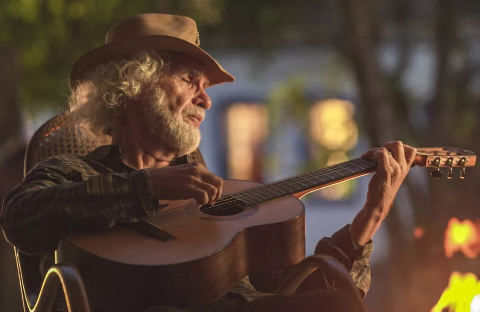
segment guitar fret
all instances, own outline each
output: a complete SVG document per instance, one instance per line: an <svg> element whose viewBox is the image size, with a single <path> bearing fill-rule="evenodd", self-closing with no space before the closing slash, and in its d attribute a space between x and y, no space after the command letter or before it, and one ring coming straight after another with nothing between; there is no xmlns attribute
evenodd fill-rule
<svg viewBox="0 0 480 312"><path fill-rule="evenodd" d="M327 178L335 179L335 177L332 177L332 176L328 174L325 174L323 175L329 177Z"/></svg>
<svg viewBox="0 0 480 312"><path fill-rule="evenodd" d="M271 197L272 193L275 197L277 194L277 193L270 191L271 190L267 187L261 187L262 190L271 194L270 195Z"/></svg>
<svg viewBox="0 0 480 312"><path fill-rule="evenodd" d="M316 183L317 182L313 181L309 178L304 178L305 180L311 183L313 184L311 185L315 185Z"/></svg>
<svg viewBox="0 0 480 312"><path fill-rule="evenodd" d="M278 196L278 193L276 193L270 190L270 188L263 186L258 188L262 190L262 191L270 193L269 195L268 193L268 196L272 197L273 194L273 197Z"/></svg>
<svg viewBox="0 0 480 312"><path fill-rule="evenodd" d="M279 197L284 196L290 194L291 194L291 190L287 190L286 192L284 187L282 191L282 189L281 187L274 185L276 186L272 185L268 187L273 191L277 192L276 195L276 197Z"/></svg>
<svg viewBox="0 0 480 312"><path fill-rule="evenodd" d="M318 181L322 183L326 181L321 177L316 175L311 177L317 180L320 180Z"/></svg>
<svg viewBox="0 0 480 312"><path fill-rule="evenodd" d="M365 168L359 165L354 164L352 163L353 166L363 169L365 169Z"/></svg>
<svg viewBox="0 0 480 312"><path fill-rule="evenodd" d="M293 183L297 183L301 185L302 186L298 188L301 189L304 187L311 187L309 185L305 185L300 181L296 181Z"/></svg>
<svg viewBox="0 0 480 312"><path fill-rule="evenodd" d="M253 189L249 191L248 194L249 196L253 196L261 199L261 201L265 200L266 198L259 196L261 195L256 194L256 189ZM256 201L258 201L257 199Z"/></svg>
<svg viewBox="0 0 480 312"><path fill-rule="evenodd" d="M350 172L354 173L354 170L351 169L346 166L348 165L340 165L340 167L342 170L346 170Z"/></svg>
<svg viewBox="0 0 480 312"><path fill-rule="evenodd" d="M341 176L339 177L343 177L345 175L340 172L336 170L332 173L337 173Z"/></svg>
<svg viewBox="0 0 480 312"><path fill-rule="evenodd" d="M248 205L252 205L255 204L256 201L255 200L251 201L247 200L250 198L247 196L242 196L242 193L238 193L237 196L232 196L236 199L240 201L244 202ZM234 193L233 195L235 195Z"/></svg>
<svg viewBox="0 0 480 312"><path fill-rule="evenodd" d="M279 187L285 189L289 192L293 191L283 186L279 183L274 185L277 187Z"/></svg>
<svg viewBox="0 0 480 312"><path fill-rule="evenodd" d="M373 166L371 165L376 166L376 164L371 162L364 159L360 159L360 161L362 164L366 164L366 167L362 167L364 169L366 169L371 167ZM361 167L361 164L357 164L360 166Z"/></svg>

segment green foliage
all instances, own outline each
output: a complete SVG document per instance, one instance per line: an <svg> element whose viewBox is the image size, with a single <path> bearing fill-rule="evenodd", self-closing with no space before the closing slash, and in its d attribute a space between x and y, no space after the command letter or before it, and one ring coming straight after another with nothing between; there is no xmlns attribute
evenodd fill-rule
<svg viewBox="0 0 480 312"><path fill-rule="evenodd" d="M303 133L303 138L310 138L309 132L309 112L312 104L307 98L305 89L306 83L309 79L307 74L299 72L290 76L270 90L267 102L267 107L269 118L269 128L270 137L279 136L283 136L283 132L285 125L293 122ZM307 142L310 146L314 157L311 161L303 163L299 169L300 173L324 167L327 162L329 153L319 144L310 140ZM267 163L274 164L279 164L271 156Z"/></svg>
<svg viewBox="0 0 480 312"><path fill-rule="evenodd" d="M15 49L18 53L18 61L20 73L20 80L19 91L20 101L25 108L33 110L47 106L61 107L65 101L69 89L68 80L69 71L76 59L86 52L103 44L103 39L108 29L114 24L122 19L135 14L154 11L157 5L156 1L143 0L139 1L111 0L80 0L76 1L56 0L39 1L35 0L7 0L0 3L0 51L8 49Z"/></svg>
<svg viewBox="0 0 480 312"><path fill-rule="evenodd" d="M265 0L260 2L255 0L231 1L219 0L70 0L2 0L0 4L0 58L2 51L13 49L17 52L20 75L19 95L22 106L30 110L46 107L62 107L69 90L68 76L73 63L83 54L103 44L104 36L110 27L125 18L136 14L157 12L190 16L196 20L201 33L202 44L210 49L215 48L251 48L259 50L273 50L293 38L298 44L298 39L317 38L320 27L311 27L317 23L323 23L325 1L316 1L310 0L299 3L283 0Z"/></svg>
<svg viewBox="0 0 480 312"><path fill-rule="evenodd" d="M270 91L268 102L268 109L271 122L271 127L270 132L275 133L276 128L281 125L290 120L297 122L301 126L305 125L308 120L308 109L310 104L306 98L305 89L307 78L306 74L302 73L298 73L289 77L283 82L280 83Z"/></svg>

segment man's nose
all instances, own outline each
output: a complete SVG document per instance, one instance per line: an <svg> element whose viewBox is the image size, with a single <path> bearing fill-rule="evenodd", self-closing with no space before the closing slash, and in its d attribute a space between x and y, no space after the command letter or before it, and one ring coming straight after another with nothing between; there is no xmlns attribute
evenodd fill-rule
<svg viewBox="0 0 480 312"><path fill-rule="evenodd" d="M194 105L198 105L207 110L212 106L212 102L210 98L203 88L197 97L195 97L192 101Z"/></svg>

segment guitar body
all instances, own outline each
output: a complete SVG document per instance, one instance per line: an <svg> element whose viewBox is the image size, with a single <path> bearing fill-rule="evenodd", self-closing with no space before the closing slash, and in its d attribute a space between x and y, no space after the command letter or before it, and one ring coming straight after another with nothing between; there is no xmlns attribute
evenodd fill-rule
<svg viewBox="0 0 480 312"><path fill-rule="evenodd" d="M107 232L72 235L61 240L57 252L57 261L74 263L78 268L84 281L92 310L106 311L136 311L157 305L169 305L181 307L204 305L216 300L225 295L240 278L246 275L280 268L300 262L305 257L305 224L303 203L292 195L238 211L231 211L230 215L212 215L202 212L199 206L190 201L172 201L154 217L148 218L149 222L169 233L175 239L164 241L146 236L125 228L115 227ZM235 180L224 180L224 194L233 194L249 188L259 186L256 182Z"/></svg>

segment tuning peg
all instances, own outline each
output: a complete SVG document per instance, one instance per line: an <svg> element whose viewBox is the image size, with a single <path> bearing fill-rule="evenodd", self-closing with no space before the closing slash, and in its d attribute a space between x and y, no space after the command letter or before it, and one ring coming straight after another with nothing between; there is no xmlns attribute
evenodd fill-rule
<svg viewBox="0 0 480 312"><path fill-rule="evenodd" d="M453 170L452 165L453 167L453 158L448 158L446 162L446 166L447 165L449 166L447 175L447 179L451 179L453 174Z"/></svg>
<svg viewBox="0 0 480 312"><path fill-rule="evenodd" d="M431 172L431 176L436 179L438 179L442 177L443 175L442 171L438 168L437 169Z"/></svg>
<svg viewBox="0 0 480 312"><path fill-rule="evenodd" d="M458 165L462 166L461 170L460 171L460 179L465 179L466 173L466 167L465 169L466 163L466 158L464 157L462 158L458 161Z"/></svg>
<svg viewBox="0 0 480 312"><path fill-rule="evenodd" d="M453 168L451 167L449 167L447 174L447 179L452 179L453 172Z"/></svg>
<svg viewBox="0 0 480 312"><path fill-rule="evenodd" d="M438 157L434 159L433 164L434 166L435 164L436 168L435 170L431 172L431 176L436 179L437 179L441 178L443 174L440 169L440 157L439 159Z"/></svg>

